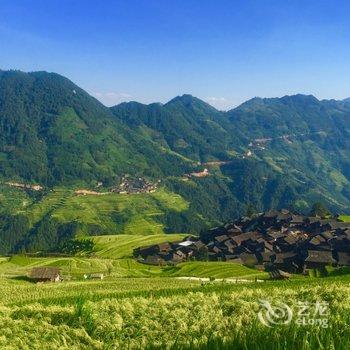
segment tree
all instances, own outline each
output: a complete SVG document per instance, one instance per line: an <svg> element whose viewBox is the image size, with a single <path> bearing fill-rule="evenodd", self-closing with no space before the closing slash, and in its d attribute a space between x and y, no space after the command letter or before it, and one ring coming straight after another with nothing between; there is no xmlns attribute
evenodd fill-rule
<svg viewBox="0 0 350 350"><path fill-rule="evenodd" d="M331 214L327 207L321 202L317 202L315 203L314 203L309 214L311 216L325 217L330 215Z"/></svg>
<svg viewBox="0 0 350 350"><path fill-rule="evenodd" d="M246 208L246 216L248 217L252 217L255 213L256 215L257 211L255 207L252 203L249 203Z"/></svg>
<svg viewBox="0 0 350 350"><path fill-rule="evenodd" d="M207 246L202 246L204 247L200 247L196 255L196 258L201 261L208 261L209 256L208 255L208 250Z"/></svg>

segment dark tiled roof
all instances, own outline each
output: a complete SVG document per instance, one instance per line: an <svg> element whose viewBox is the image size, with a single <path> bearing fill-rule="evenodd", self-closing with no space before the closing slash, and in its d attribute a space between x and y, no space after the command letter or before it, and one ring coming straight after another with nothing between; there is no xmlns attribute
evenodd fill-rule
<svg viewBox="0 0 350 350"><path fill-rule="evenodd" d="M299 239L297 236L291 235L287 235L289 236L284 237L284 241L289 244L291 245L296 243Z"/></svg>
<svg viewBox="0 0 350 350"><path fill-rule="evenodd" d="M309 241L310 244L315 245L320 245L320 244L325 242L326 241L324 237L321 235L315 235L317 236L313 236Z"/></svg>
<svg viewBox="0 0 350 350"><path fill-rule="evenodd" d="M291 223L296 224L302 224L305 218L304 216L296 215L292 215L291 219Z"/></svg>
<svg viewBox="0 0 350 350"><path fill-rule="evenodd" d="M334 235L333 234L331 231L324 231L320 233L321 236L327 240L333 238Z"/></svg>
<svg viewBox="0 0 350 350"><path fill-rule="evenodd" d="M226 235L219 235L221 236L217 236L216 235L215 240L219 242L223 242L229 239L230 238Z"/></svg>
<svg viewBox="0 0 350 350"><path fill-rule="evenodd" d="M282 264L287 262L285 261L290 261L298 258L298 254L294 252L287 252L283 253L277 253L276 256L274 263L278 264Z"/></svg>
<svg viewBox="0 0 350 350"><path fill-rule="evenodd" d="M186 247L179 243L172 244L166 243L135 250L135 256L140 255L144 256L153 255L167 259L172 256L175 261L178 257L171 255L179 249L186 255L186 259L191 255L196 256L202 248L207 248L210 260L218 260L224 258L241 257L243 262L255 265L262 262L269 262L269 257L273 257L272 264L285 264L286 268L292 268L301 271L304 263L318 263L322 264L333 263L332 253L336 257L338 252L350 252L350 223L343 223L333 218L327 219L316 217L307 217L293 214L286 210L272 211L256 215L250 218L243 218L208 231L202 233L199 239L193 237L193 243ZM342 255L342 261L346 261L346 255Z"/></svg>
<svg viewBox="0 0 350 350"><path fill-rule="evenodd" d="M53 279L60 275L60 269L56 267L39 267L37 268L33 268L30 273L30 277L36 279Z"/></svg>
<svg viewBox="0 0 350 350"><path fill-rule="evenodd" d="M271 210L263 214L263 217L266 218L274 218L278 216L281 213L275 210Z"/></svg>
<svg viewBox="0 0 350 350"><path fill-rule="evenodd" d="M310 250L306 253L308 254L305 260L307 262L321 263L330 264L335 262L333 258L332 253L328 251L320 251Z"/></svg>

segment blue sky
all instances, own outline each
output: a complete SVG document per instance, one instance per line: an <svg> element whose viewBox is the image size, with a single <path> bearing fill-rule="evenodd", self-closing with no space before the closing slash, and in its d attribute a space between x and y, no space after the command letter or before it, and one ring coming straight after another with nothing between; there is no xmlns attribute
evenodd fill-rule
<svg viewBox="0 0 350 350"><path fill-rule="evenodd" d="M188 93L203 99L220 109L228 109L254 96L271 97L297 93L313 94L319 98L332 98L341 99L350 96L350 1L291 1L283 0L275 1L263 0L259 1L157 0L94 1L86 0L0 0L0 69L18 69L26 71L43 70L56 72L66 76L109 106L127 100L135 100L146 103L153 102L165 102L177 95Z"/></svg>

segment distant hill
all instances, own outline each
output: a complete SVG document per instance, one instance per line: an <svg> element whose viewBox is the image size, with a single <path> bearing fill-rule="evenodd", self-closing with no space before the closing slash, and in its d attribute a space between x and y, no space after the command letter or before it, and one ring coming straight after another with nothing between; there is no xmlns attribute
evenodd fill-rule
<svg viewBox="0 0 350 350"><path fill-rule="evenodd" d="M4 183L0 188L0 237L7 251L31 246L40 249L35 238L41 226L43 231L55 220L54 212L38 211L38 220L33 227L17 216L31 217L33 206L40 207L51 198L50 190L55 187L70 190L82 188L108 192L126 173L135 178L144 177L160 182L160 189L179 197L189 205L181 211L170 210L160 205L161 216L155 216L152 222L166 232L185 233L199 233L202 229L228 221L244 214L247 210L260 211L271 209L287 208L306 213L314 202L324 202L333 212L350 213L350 101L321 100L309 95L297 95L278 98L254 98L227 112L221 112L192 95L179 96L164 104L156 103L146 105L135 102L123 103L108 109L69 80L57 74L43 72L25 73L18 71L0 71L0 182ZM97 231L107 233L120 233L124 218L114 215L108 217L108 228L116 232L108 231L104 222L104 211L97 205L91 213ZM6 182L42 185L44 191L12 190L5 186ZM19 247L10 232L16 224L15 231L28 242ZM84 225L77 231L88 235L92 228L86 228L86 217L73 219ZM201 174L206 167L207 171L203 177L189 174ZM66 208L64 200L59 206Z"/></svg>

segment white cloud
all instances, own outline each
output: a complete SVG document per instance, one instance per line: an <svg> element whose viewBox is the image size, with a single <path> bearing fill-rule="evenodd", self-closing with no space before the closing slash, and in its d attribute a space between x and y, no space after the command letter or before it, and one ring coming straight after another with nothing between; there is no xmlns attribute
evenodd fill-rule
<svg viewBox="0 0 350 350"><path fill-rule="evenodd" d="M220 110L226 110L232 107L232 102L228 101L225 97L215 97L214 96L206 98L206 102L213 106L214 107Z"/></svg>
<svg viewBox="0 0 350 350"><path fill-rule="evenodd" d="M133 96L127 93L121 92L92 92L91 95L95 97L101 102L107 106L112 106L118 104L122 102L126 102L130 101L133 97Z"/></svg>
<svg viewBox="0 0 350 350"><path fill-rule="evenodd" d="M227 111L236 107L250 98L250 97L245 98L241 97L232 98L228 99L224 97L219 97L211 96L213 97L208 97L204 99L205 101L214 107L219 110L226 111Z"/></svg>

